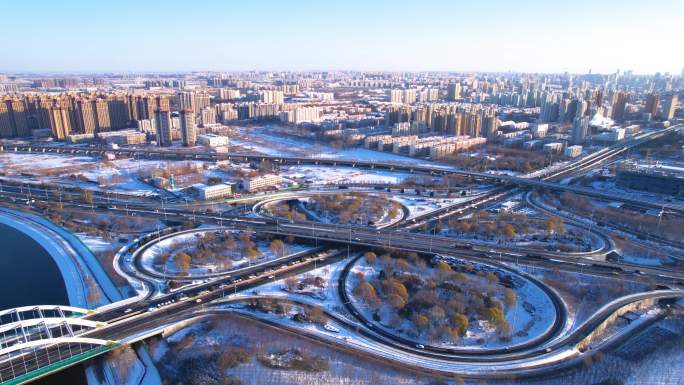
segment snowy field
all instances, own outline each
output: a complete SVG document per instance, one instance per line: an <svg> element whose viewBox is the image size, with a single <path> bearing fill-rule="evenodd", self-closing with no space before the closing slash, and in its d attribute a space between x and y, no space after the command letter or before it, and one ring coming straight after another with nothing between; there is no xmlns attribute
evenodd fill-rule
<svg viewBox="0 0 684 385"><path fill-rule="evenodd" d="M513 276L517 300L514 305L505 307L505 319L511 327L512 336L510 341L502 341L497 337L496 328L487 321L481 320L470 322L466 334L457 341L430 341L422 335L418 336L413 332L414 328L409 319L403 318L398 325L391 326L390 313L381 308L379 313L381 319L376 324L391 333L395 333L421 344L447 348L452 347L484 350L488 349L508 347L524 343L537 337L547 331L553 324L555 317L555 308L549 297L537 286L521 276L502 270L501 274ZM361 311L366 319L373 319L373 310L361 301L351 292L357 282L355 276L359 273L363 274L369 282L378 275L378 270L361 259L351 270L346 288L354 306ZM475 271L496 271L493 267L475 263L473 266ZM480 280L485 286L484 277L473 274L468 274L469 280ZM431 272L432 268L416 269L423 270L427 277ZM450 264L457 260L449 257L444 257Z"/></svg>
<svg viewBox="0 0 684 385"><path fill-rule="evenodd" d="M512 222L516 232L513 237L509 238L497 231L490 234L479 230L464 232L457 228L451 228L447 225L439 235L456 238L470 242L485 245L494 245L509 244L521 248L528 248L537 250L579 252L589 252L605 246L603 241L597 236L571 224L564 224L564 230L562 234L555 232L549 233L544 228L544 221L534 218L529 218L527 223L528 227L525 233L520 232L520 228L516 222ZM480 220L477 224L496 226L496 220Z"/></svg>
<svg viewBox="0 0 684 385"><path fill-rule="evenodd" d="M652 201L650 202L666 203L666 198L669 199L673 202L667 202L669 204L684 205L684 200L669 195L650 192L639 190L635 190L618 186L613 179L603 181L600 180L591 182L590 187L596 190L605 192L634 199ZM596 204L593 200L592 203Z"/></svg>
<svg viewBox="0 0 684 385"><path fill-rule="evenodd" d="M218 372L203 385L220 385L223 377L231 377L239 379L243 384L278 385L375 385L383 383L401 385L427 385L431 383L429 378L422 378L402 369L381 364L330 346L314 342L267 326L251 319L226 314L204 319L170 336L165 340L158 341L152 344L150 349L163 377L168 380L178 381L180 376L189 375L196 378L207 371L188 372L186 367L193 359L208 363L212 361L217 353L238 349L245 351L248 358L242 363ZM260 355L282 351L290 351L294 349L304 351L310 356L327 361L327 369L320 371L310 371L287 369L275 369L264 366L258 359Z"/></svg>
<svg viewBox="0 0 684 385"><path fill-rule="evenodd" d="M45 182L56 181L94 190L128 193L139 195L148 195L153 194L155 189L137 179L138 172L164 167L169 161L118 159L111 161L104 161L100 159L86 156L77 156L46 154L0 153L0 166L5 172L6 176L15 179ZM117 181L103 186L97 185L100 180L106 181L113 177L117 177Z"/></svg>
<svg viewBox="0 0 684 385"><path fill-rule="evenodd" d="M371 385L386 384L409 385L462 384L473 385L486 383L481 380L462 380L454 374L452 382L445 382L441 379L415 373L396 366L386 365L383 359L373 360L355 354L347 349L336 349L330 345L320 343L237 316L227 314L205 318L167 338L150 342L150 349L164 379L177 381L179 373L186 373L182 368L194 359L210 363L214 354L233 349L247 349L249 359L221 372L225 376L234 376L246 384L281 385ZM667 319L644 331L643 336L629 342L629 346L603 355L601 359L567 372L550 373L547 377L532 379L518 378L514 383L522 385L585 385L608 384L643 385L680 385L684 369L680 363L684 356L681 319ZM316 357L325 358L329 363L329 368L321 372L312 372L266 368L254 357L265 352L273 352L289 349L301 349ZM486 380L487 385L511 385L511 380ZM457 368L462 365L445 362L437 365L443 369ZM355 342L344 341L341 335L340 342L355 347ZM629 353L634 348L641 351L638 355ZM407 354L401 354L408 360L412 360Z"/></svg>
<svg viewBox="0 0 684 385"><path fill-rule="evenodd" d="M255 247L261 254L253 261L236 251L241 250L241 242L237 240L236 250L225 250L221 253L220 258L209 258L206 263L192 263L188 271L189 277L204 275L222 274L235 270L267 262L281 257L271 250L268 243L263 241L255 241ZM174 255L182 251L192 256L197 250L195 241L198 234L208 232L206 231L193 232L181 234L161 240L145 250L139 258L144 270L172 275L178 275L182 273L174 261L173 257L167 259L164 265L157 265L158 258L161 254L170 253ZM285 256L309 250L310 246L295 244L286 244ZM219 260L229 258L231 262L229 265L223 264ZM239 232L230 232L237 238Z"/></svg>
<svg viewBox="0 0 684 385"><path fill-rule="evenodd" d="M279 127L275 125L246 128L242 127L236 129L241 134L239 138L231 137L231 144L268 155L279 156L309 156L314 158L331 159L350 159L367 161L386 162L409 163L415 165L426 165L440 167L447 169L452 167L427 160L412 158L396 154L371 150L362 148L336 149L326 144L290 137L277 132Z"/></svg>
<svg viewBox="0 0 684 385"><path fill-rule="evenodd" d="M316 385L330 384L351 385L375 385L380 383L433 385L439 383L437 379L414 374L383 363L383 358L397 359L397 352L369 340L352 330L348 330L335 321L328 320L327 324L339 330L333 331L312 323L302 323L292 320L291 315L301 310L296 306L289 308L285 316L248 309L245 305L227 305L225 309L245 313L303 331L298 334L278 330L252 320L227 314L212 316L182 329L164 339L150 342L150 349L163 377L178 380L178 374L186 374L184 367L194 359L209 363L215 358L217 353L236 348L247 349L251 358L221 372L226 376L234 376L246 383ZM675 339L660 340L646 337L650 345L665 347L665 355L647 348L640 356L627 358L609 353L604 360L595 362L589 367L579 366L576 370L550 375L552 377L515 381L523 385L595 384L595 379L623 379L626 384L677 384L681 370L666 370L664 365L676 365L682 356L682 338L675 334L684 327L681 321L663 325ZM329 311L345 314L336 294L338 276L346 260L329 266L321 267L299 277L321 277L327 284L313 296L310 292L288 293L283 279L258 288L258 294L291 298L300 302L319 305ZM287 369L273 370L262 365L256 357L261 354L300 348L316 357L326 358L330 366L328 370L314 373ZM403 352L400 360L412 363L419 361L428 368L459 371L473 364L418 359ZM301 337L301 333L313 334L332 342L353 348L340 350ZM381 359L375 361L354 353L355 349L370 352ZM510 381L487 380L488 384L510 385ZM483 382L462 382L455 376L456 384L479 384ZM523 361L514 365L527 365ZM676 341L677 347L670 341Z"/></svg>
<svg viewBox="0 0 684 385"><path fill-rule="evenodd" d="M280 175L285 178L303 181L309 181L313 185L322 185L352 183L371 184L397 184L413 175L405 173L388 171L365 170L349 167L306 166L283 166L280 171Z"/></svg>
<svg viewBox="0 0 684 385"><path fill-rule="evenodd" d="M623 296L651 290L647 284L617 278L598 276L580 273L547 269L531 265L515 265L507 263L511 266L531 274L554 289L560 296L568 309L568 324L565 332L572 331L602 306L611 301Z"/></svg>

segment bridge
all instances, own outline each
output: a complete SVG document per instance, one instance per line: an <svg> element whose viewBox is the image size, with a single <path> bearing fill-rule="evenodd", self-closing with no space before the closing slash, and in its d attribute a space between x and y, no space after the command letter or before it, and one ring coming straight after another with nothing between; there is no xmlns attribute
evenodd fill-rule
<svg viewBox="0 0 684 385"><path fill-rule="evenodd" d="M105 322L94 321L84 318L94 311L69 306L51 305L41 305L39 306L28 306L0 311L0 383L13 384L28 382L105 352L118 346L118 342L87 336L94 330L106 326Z"/></svg>

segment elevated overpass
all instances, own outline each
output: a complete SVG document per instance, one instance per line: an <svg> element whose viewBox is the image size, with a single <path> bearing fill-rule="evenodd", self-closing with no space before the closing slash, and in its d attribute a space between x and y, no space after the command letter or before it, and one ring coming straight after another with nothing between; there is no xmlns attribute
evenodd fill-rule
<svg viewBox="0 0 684 385"><path fill-rule="evenodd" d="M113 150L97 147L71 146L61 146L25 143L9 144L0 144L0 151L12 152L96 156L103 156L108 153L125 156L152 159L216 161L228 160L242 162L263 161L267 160L277 165L310 165L337 166L418 173L424 173L432 175L459 175L483 181L530 188L539 188L576 193L606 200L617 201L652 208L664 209L684 215L684 208L680 205L642 200L580 187L564 185L553 181L572 173L576 173L597 166L622 154L630 149L675 131L681 126L677 125L666 129L642 133L612 146L588 155L559 170L552 170L530 177L460 170L447 166L421 164L419 160L404 163L368 161L364 160L307 157L295 157L230 153L196 152L162 149L148 149L130 148Z"/></svg>

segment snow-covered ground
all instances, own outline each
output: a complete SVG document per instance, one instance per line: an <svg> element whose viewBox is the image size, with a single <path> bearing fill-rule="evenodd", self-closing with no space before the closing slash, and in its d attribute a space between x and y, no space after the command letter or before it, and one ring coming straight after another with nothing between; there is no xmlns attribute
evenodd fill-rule
<svg viewBox="0 0 684 385"><path fill-rule="evenodd" d="M443 347L453 347L483 350L517 345L533 339L545 333L553 325L555 318L555 307L550 299L543 290L523 277L507 271L499 271L505 275L511 275L516 284L514 289L517 299L514 305L505 307L505 318L511 328L512 336L510 341L503 341L498 338L495 327L484 321L470 322L466 335L460 338L457 342L449 341L430 341L424 336L416 336L413 331L414 327L408 319L403 318L399 325L390 327L390 312L380 311L381 320L376 324L391 333L397 333L420 344ZM353 294L352 290L356 283L356 274L361 272L369 283L379 273L374 267L366 263L362 258L351 270L346 288L354 306L361 311L366 319L373 319L373 311ZM474 271L498 271L495 267L474 263ZM480 280L485 287L484 277L473 274L468 274L469 280ZM444 257L446 261L456 262L456 258Z"/></svg>
<svg viewBox="0 0 684 385"><path fill-rule="evenodd" d="M387 152L376 151L358 147L346 149L337 149L323 143L316 143L312 141L286 136L278 132L281 127L277 125L265 125L265 126L245 128L241 127L235 129L241 134L239 138L231 137L231 144L255 151L270 155L281 156L309 156L314 158L337 159L348 159L368 161L407 163L415 165L441 167L447 169L452 167L431 161L404 156Z"/></svg>
<svg viewBox="0 0 684 385"><path fill-rule="evenodd" d="M396 184L411 176L411 174L381 170L367 170L349 167L308 166L300 165L302 166L283 166L280 171L280 176L290 179L294 179L302 181L309 181L314 185L321 185L351 183L372 184Z"/></svg>
<svg viewBox="0 0 684 385"><path fill-rule="evenodd" d="M290 308L284 316L250 309L242 304L222 306L229 312L247 313L252 316L300 330L298 334L306 333L346 347L343 351L335 351L330 357L330 370L314 374L283 370L274 371L259 364L257 360L251 360L225 372L250 383L271 384L343 384L347 385L388 383L425 385L435 383L431 378L411 378L393 366L389 371L394 378L378 379L385 371L382 359L439 370L458 372L490 372L501 365L495 364L472 365L468 363L436 360L393 349L366 338L354 330L348 329L336 321L328 320L326 324L338 330L328 330L321 325L297 322L290 316L298 311L297 307ZM250 349L257 352L268 352L285 349L300 348L313 354L321 354L320 345L311 343L290 333L283 333L249 319L238 318L227 315L203 319L188 329L155 344L152 349L156 361L165 368L164 372L174 378L173 374L189 357L210 360L206 353L216 353L235 346ZM278 296L321 307L342 317L352 319L343 309L336 294L338 275L348 260L318 268L305 275L311 277L320 277L327 283L314 297L308 293L288 292L284 290L286 286L282 279L257 288L259 296ZM595 383L587 379L604 378L613 375L627 376L631 373L637 374L631 364L607 367L600 360L589 367L580 365L576 371L569 372L558 378L545 378L530 380L520 380L522 385L555 385ZM549 365L570 359L576 354L575 350L569 349L545 355L540 359L516 361L500 367L519 369L544 363ZM639 379L629 384L678 384L678 382L653 382L664 376L642 367L638 372ZM361 350L379 357L379 361L360 358L354 353L348 354L349 348ZM349 368L356 368L354 373L372 362L371 372L362 372L358 379L349 378ZM230 299L248 298L251 294L230 295ZM668 359L669 365L676 365L677 360ZM487 381L494 384L502 384L510 382ZM676 357L681 357L681 350Z"/></svg>
<svg viewBox="0 0 684 385"><path fill-rule="evenodd" d="M65 173L69 170L88 169L95 167L95 158L88 156L75 156L35 153L28 153L0 152L0 164L5 172L20 173L29 173L45 171L59 173Z"/></svg>
<svg viewBox="0 0 684 385"><path fill-rule="evenodd" d="M169 258L162 267L155 263L159 254L168 253L175 254L180 251L184 251L192 256L196 249L195 241L198 234L206 233L207 229L186 233L163 239L145 250L139 257L144 270L171 275L177 275L181 273L175 263L173 257ZM263 241L256 241L255 246L262 254L253 262L235 250L225 250L222 256L230 258L232 262L229 266L224 265L215 260L210 259L207 263L192 263L188 271L189 277L201 275L208 275L225 273L252 265L264 263L281 257L271 250L268 243ZM310 246L298 244L286 244L285 255L291 255L311 249ZM240 232L230 232L235 236L238 251L241 247L241 243L237 238Z"/></svg>
<svg viewBox="0 0 684 385"><path fill-rule="evenodd" d="M409 212L409 216L405 219L411 219L417 216L426 214L432 211L466 202L475 198L474 196L447 198L434 198L395 194L392 198L408 208Z"/></svg>
<svg viewBox="0 0 684 385"><path fill-rule="evenodd" d="M102 237L98 236L95 236L83 233L77 233L76 235L89 249L95 253L104 251L117 250L124 246L126 242L122 242L117 239L115 240L106 240Z"/></svg>
<svg viewBox="0 0 684 385"><path fill-rule="evenodd" d="M427 382L404 370L380 364L348 354L331 346L322 345L289 333L284 333L247 318L226 314L205 318L188 327L192 331L181 333L180 331L157 343L152 348L152 353L168 380L178 380L178 372L182 370L186 360L195 358L207 362L211 360L211 355L233 349L245 349L250 353L247 361L224 371L222 377L234 376L246 384L273 385L374 385L382 383L401 385L427 385ZM268 368L261 364L255 355L290 350L298 349L316 357L320 357L328 361L328 370L311 372L300 370L276 369ZM328 339L345 343L342 335L329 332ZM294 322L278 316L278 321L295 326ZM261 313L260 315L268 318L269 314ZM317 332L325 333L322 327Z"/></svg>
<svg viewBox="0 0 684 385"><path fill-rule="evenodd" d="M588 252L600 249L605 246L602 239L586 231L571 224L564 224L565 230L563 234L555 233L550 234L542 228L544 225L541 220L529 219L529 227L526 233L516 233L513 238L507 238L503 235L499 234L485 234L479 230L463 232L456 228L445 227L439 235L468 240L468 242L476 243L484 245L491 245L510 244L520 248L527 248L539 250L557 251ZM493 225L497 222L495 220L479 221L479 223L489 222ZM512 226L517 227L514 221Z"/></svg>
<svg viewBox="0 0 684 385"><path fill-rule="evenodd" d="M665 194L651 192L627 188L616 184L615 179L611 178L606 180L594 180L590 183L589 187L599 191L638 200L649 201L657 204L678 205L684 207L684 199ZM592 199L592 204L597 205L597 201Z"/></svg>
<svg viewBox="0 0 684 385"><path fill-rule="evenodd" d="M147 160L136 160L127 158L104 162L100 159L87 156L78 156L35 153L33 154L6 152L0 154L0 168L6 171L6 178L43 182L58 181L75 186L96 190L144 195L154 194L154 188L138 180L138 172L151 169L164 167L167 161ZM98 183L101 179L106 182L115 176L118 180L99 187Z"/></svg>
<svg viewBox="0 0 684 385"><path fill-rule="evenodd" d="M588 274L548 269L532 265L517 265L506 263L511 266L534 276L555 290L568 307L568 320L565 333L572 331L602 306L616 298L649 290L649 286L642 283L617 278L598 276Z"/></svg>

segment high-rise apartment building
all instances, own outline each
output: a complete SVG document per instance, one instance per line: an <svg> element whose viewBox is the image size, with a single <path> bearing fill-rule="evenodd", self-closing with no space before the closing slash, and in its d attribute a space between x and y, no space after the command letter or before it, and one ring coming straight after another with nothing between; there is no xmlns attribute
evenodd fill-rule
<svg viewBox="0 0 684 385"><path fill-rule="evenodd" d="M180 129L183 145L187 147L196 145L196 137L195 116L192 110L185 109L180 111Z"/></svg>
<svg viewBox="0 0 684 385"><path fill-rule="evenodd" d="M171 119L169 110L162 110L160 109L156 111L155 116L157 142L159 146L170 146L172 142L171 125Z"/></svg>
<svg viewBox="0 0 684 385"><path fill-rule="evenodd" d="M27 105L23 99L13 98L12 99L0 100L0 137L5 138L30 136L31 132L28 123L28 116Z"/></svg>
<svg viewBox="0 0 684 385"><path fill-rule="evenodd" d="M417 99L417 89L390 89L389 92L389 100L391 103L395 103L414 104Z"/></svg>
<svg viewBox="0 0 684 385"><path fill-rule="evenodd" d="M96 130L97 125L96 116L94 110L94 104L91 100L83 99L79 99L76 103L76 112L78 125L77 126L77 130L82 133L89 134L94 134Z"/></svg>
<svg viewBox="0 0 684 385"><path fill-rule="evenodd" d="M219 98L225 100L235 99L239 99L240 97L240 91L238 90L226 88L220 88L218 94L219 92Z"/></svg>
<svg viewBox="0 0 684 385"><path fill-rule="evenodd" d="M575 117L573 121L572 134L571 132L572 140L572 144L581 144L585 141L588 134L589 121L589 117L585 116L581 117Z"/></svg>
<svg viewBox="0 0 684 385"><path fill-rule="evenodd" d="M678 104L678 94L672 94L668 95L663 104L662 118L665 120L669 120L673 118Z"/></svg>
<svg viewBox="0 0 684 385"><path fill-rule="evenodd" d="M22 137L30 136L31 134L30 130L28 126L27 114L27 110L26 105L23 99L12 99L10 103L13 123L15 132L17 136Z"/></svg>
<svg viewBox="0 0 684 385"><path fill-rule="evenodd" d="M651 114L652 119L653 117L654 119L657 115L660 99L659 95L655 92L652 92L647 95L646 101L645 108L644 112Z"/></svg>
<svg viewBox="0 0 684 385"><path fill-rule="evenodd" d="M138 97L136 101L137 106L138 118L137 120L153 119L155 115L157 108L156 98L152 96L144 96L142 97Z"/></svg>
<svg viewBox="0 0 684 385"><path fill-rule="evenodd" d="M455 101L461 98L461 84L459 83L450 83L447 88L447 99L450 101Z"/></svg>
<svg viewBox="0 0 684 385"><path fill-rule="evenodd" d="M390 89L389 92L389 102L392 103L402 103L402 90L398 89Z"/></svg>
<svg viewBox="0 0 684 385"><path fill-rule="evenodd" d="M260 101L265 103L272 104L284 104L284 95L282 91L274 90L264 90L259 92Z"/></svg>
<svg viewBox="0 0 684 385"><path fill-rule="evenodd" d="M471 114L467 114L466 125L465 130L465 134L471 137L477 137L481 136L482 128L482 117L478 114L469 113Z"/></svg>
<svg viewBox="0 0 684 385"><path fill-rule="evenodd" d="M186 91L185 92L181 92L177 95L178 97L179 108L182 110L186 110L193 109L194 106L195 96L194 92L190 92Z"/></svg>
<svg viewBox="0 0 684 385"><path fill-rule="evenodd" d="M104 132L112 130L109 111L109 106L107 100L98 98L94 102L94 107L96 118L97 125L96 128L96 132Z"/></svg>
<svg viewBox="0 0 684 385"><path fill-rule="evenodd" d="M11 110L11 105L9 101L0 101L0 138L11 138L16 136L16 131L14 125L12 121Z"/></svg>
<svg viewBox="0 0 684 385"><path fill-rule="evenodd" d="M170 103L168 97L164 96L157 96L153 99L155 99L156 109L164 111L170 111Z"/></svg>
<svg viewBox="0 0 684 385"><path fill-rule="evenodd" d="M184 110L191 110L198 113L205 108L210 106L211 96L207 93L203 93L191 92L186 91L178 94L179 107L181 111ZM200 115L195 118L201 117L201 113Z"/></svg>
<svg viewBox="0 0 684 385"><path fill-rule="evenodd" d="M203 126L204 126L217 123L217 118L216 109L211 107L204 107L200 112L200 121Z"/></svg>
<svg viewBox="0 0 684 385"><path fill-rule="evenodd" d="M55 139L60 140L64 140L71 132L71 122L68 109L62 106L57 105L50 108L49 113L50 124L50 128Z"/></svg>
<svg viewBox="0 0 684 385"><path fill-rule="evenodd" d="M613 94L612 105L612 114L611 118L616 121L624 121L624 115L626 106L627 98L627 94L621 91L617 91Z"/></svg>
<svg viewBox="0 0 684 385"><path fill-rule="evenodd" d="M108 104L109 115L111 127L113 129L120 129L128 127L131 121L130 117L129 106L127 102L126 98L116 97L110 97L107 102Z"/></svg>

